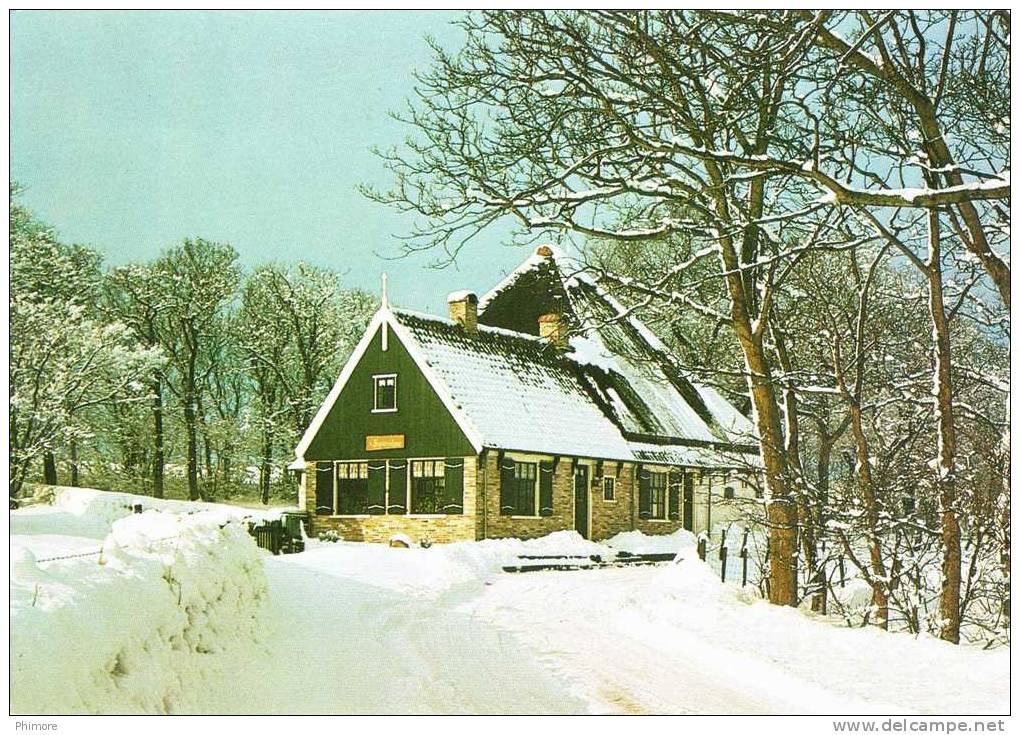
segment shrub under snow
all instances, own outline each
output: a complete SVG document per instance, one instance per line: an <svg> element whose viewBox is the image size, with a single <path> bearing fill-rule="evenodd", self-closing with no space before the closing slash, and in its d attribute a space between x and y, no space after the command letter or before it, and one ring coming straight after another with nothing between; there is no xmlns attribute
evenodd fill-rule
<svg viewBox="0 0 1020 735"><path fill-rule="evenodd" d="M11 711L18 713L171 713L186 704L209 677L224 669L234 655L241 656L260 640L267 589L259 551L240 520L228 513L191 508L189 514L152 510L122 517L125 495L82 492L63 498L63 511L51 508L29 509L12 514L11 583ZM85 545L102 548L102 554L45 563L38 560L62 548L44 535L47 521L59 535L74 515L110 523L109 535L88 545L81 537L65 548L79 554ZM26 535L17 535L21 513L36 521Z"/></svg>

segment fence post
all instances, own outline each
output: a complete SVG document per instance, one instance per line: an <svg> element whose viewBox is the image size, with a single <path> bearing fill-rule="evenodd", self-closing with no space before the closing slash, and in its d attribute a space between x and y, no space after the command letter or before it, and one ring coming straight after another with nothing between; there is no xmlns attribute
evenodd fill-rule
<svg viewBox="0 0 1020 735"><path fill-rule="evenodd" d="M707 548L706 539L703 537L698 540L697 552L699 557L702 561L706 561L707 552Z"/></svg>
<svg viewBox="0 0 1020 735"><path fill-rule="evenodd" d="M746 546L740 550L740 556L742 560L742 582L741 587L746 586L747 582L748 572L748 554Z"/></svg>
<svg viewBox="0 0 1020 735"><path fill-rule="evenodd" d="M722 559L723 557L723 551L726 547L726 540L727 532L725 528L721 532L720 545L719 558Z"/></svg>
<svg viewBox="0 0 1020 735"><path fill-rule="evenodd" d="M723 546L720 549L721 571L721 580L724 584L726 580L726 572L728 551L727 547Z"/></svg>

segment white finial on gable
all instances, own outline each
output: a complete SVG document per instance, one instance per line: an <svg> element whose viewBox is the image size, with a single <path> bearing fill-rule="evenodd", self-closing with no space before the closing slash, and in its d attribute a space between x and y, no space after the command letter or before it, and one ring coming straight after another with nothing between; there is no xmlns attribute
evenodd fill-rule
<svg viewBox="0 0 1020 735"><path fill-rule="evenodd" d="M389 306L387 288L388 278L387 274L383 271L381 278L381 307L388 310Z"/></svg>

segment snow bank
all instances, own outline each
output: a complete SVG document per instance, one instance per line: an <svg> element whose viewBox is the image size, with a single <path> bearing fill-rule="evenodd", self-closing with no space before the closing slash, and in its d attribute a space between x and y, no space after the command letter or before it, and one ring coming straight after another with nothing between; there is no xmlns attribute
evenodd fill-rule
<svg viewBox="0 0 1020 735"><path fill-rule="evenodd" d="M58 494L58 508L12 511L10 572L11 678L11 711L18 713L164 713L180 710L198 693L208 678L221 672L234 657L248 653L262 636L262 613L268 595L259 550L241 522L230 511L202 510L189 504L186 514L152 510L132 515L123 507L144 499L127 494L78 491ZM105 522L109 532L102 541L95 538L96 529ZM55 551L82 556L47 560ZM91 536L60 535L75 530L89 532ZM68 519L80 518L77 527Z"/></svg>
<svg viewBox="0 0 1020 735"><path fill-rule="evenodd" d="M680 528L672 534L649 536L637 530L620 533L604 542L606 546L618 552L623 551L634 554L674 553L687 549L696 548L698 538L691 532Z"/></svg>
<svg viewBox="0 0 1020 735"><path fill-rule="evenodd" d="M273 508L259 509L212 503L155 498L147 496L77 487L60 487L55 489L53 507L76 515L99 518L108 523L133 513L135 506L141 506L143 511L156 510L171 513L187 514L205 511L218 513L225 517L276 520L290 508Z"/></svg>
<svg viewBox="0 0 1020 735"><path fill-rule="evenodd" d="M420 597L434 597L456 586L483 582L502 572L503 567L522 563L521 556L598 557L603 560L612 559L621 551L632 553L657 553L672 552L695 547L695 537L686 530L663 536L647 536L638 531L623 533L603 543L586 540L577 531L559 531L534 539L491 539L436 545L427 548L392 548L387 545L356 542L325 543L309 540L306 553L289 558L288 562L331 575Z"/></svg>

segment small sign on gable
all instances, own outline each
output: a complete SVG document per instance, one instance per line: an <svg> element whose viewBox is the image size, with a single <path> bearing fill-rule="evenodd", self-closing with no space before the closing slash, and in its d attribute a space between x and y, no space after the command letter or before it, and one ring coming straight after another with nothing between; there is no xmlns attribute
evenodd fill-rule
<svg viewBox="0 0 1020 735"><path fill-rule="evenodd" d="M365 451L375 451L393 449L403 449L405 446L405 434L389 434L387 435L366 435L365 440Z"/></svg>

